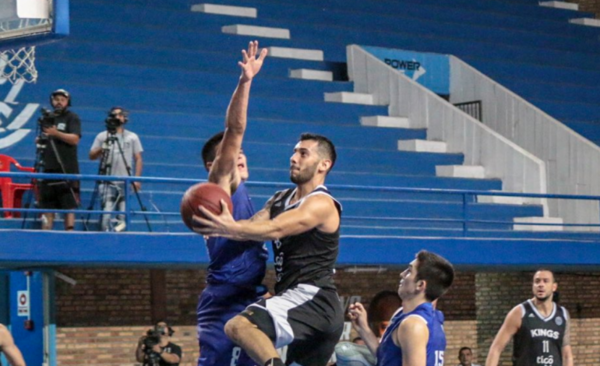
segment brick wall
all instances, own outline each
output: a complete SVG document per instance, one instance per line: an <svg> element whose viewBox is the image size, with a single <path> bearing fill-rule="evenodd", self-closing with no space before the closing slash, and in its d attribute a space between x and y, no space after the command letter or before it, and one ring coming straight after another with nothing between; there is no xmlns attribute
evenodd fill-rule
<svg viewBox="0 0 600 366"><path fill-rule="evenodd" d="M600 0L566 0L569 2L579 4L579 10L582 11L590 12L595 13L596 17L596 18L600 19Z"/></svg>
<svg viewBox="0 0 600 366"><path fill-rule="evenodd" d="M135 364L134 352L137 341L152 324L150 270L100 269L74 269L66 268L59 271L79 281L75 287L57 280L57 341L59 365L92 364L101 366ZM530 297L532 273L483 273L459 272L453 287L439 303L439 308L445 313L448 344L446 355L447 364L452 365L457 361L458 349L465 345L472 346L477 363L484 363L487 351L506 314L512 307ZM600 309L597 305L600 294L600 273L558 273L558 277L562 303L573 316L572 342L577 365L600 365ZM184 365L195 365L198 354L195 326L195 310L197 298L204 286L205 270L166 270L165 285L167 317L176 330L174 341L184 348ZM398 285L398 270L354 274L341 270L336 276L339 292L346 303L353 297L359 297L367 306L375 294L383 290L395 290ZM510 348L502 356L503 365L509 365ZM272 285L274 276L270 270L265 283Z"/></svg>

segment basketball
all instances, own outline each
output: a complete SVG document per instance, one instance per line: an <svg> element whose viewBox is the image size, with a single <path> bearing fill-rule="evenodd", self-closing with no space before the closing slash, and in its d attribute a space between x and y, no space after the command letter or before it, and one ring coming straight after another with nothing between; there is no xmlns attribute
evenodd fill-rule
<svg viewBox="0 0 600 366"><path fill-rule="evenodd" d="M204 216L199 209L199 206L202 205L211 212L218 215L222 213L220 200L223 199L227 204L229 211L233 213L233 207L231 199L227 193L219 186L213 183L201 183L193 186L188 189L183 196L180 207L180 213L183 221L190 230L193 230L193 215Z"/></svg>

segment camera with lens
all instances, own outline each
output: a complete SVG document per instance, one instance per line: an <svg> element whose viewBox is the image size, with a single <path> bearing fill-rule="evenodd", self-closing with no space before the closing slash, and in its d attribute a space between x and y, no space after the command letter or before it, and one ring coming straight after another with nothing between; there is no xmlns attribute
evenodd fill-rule
<svg viewBox="0 0 600 366"><path fill-rule="evenodd" d="M163 332L158 329L153 328L148 330L146 336L144 340L145 352L147 353L151 353L154 346L160 343Z"/></svg>
<svg viewBox="0 0 600 366"><path fill-rule="evenodd" d="M117 129L123 124L121 120L117 118L118 114L114 113L110 113L106 119L105 120L105 124L107 131L111 134L112 134L116 133Z"/></svg>
<svg viewBox="0 0 600 366"><path fill-rule="evenodd" d="M147 356L148 364L152 365L157 364L160 359L160 354L153 351L153 347L159 344L161 340L161 336L164 334L164 330L158 328L154 328L148 330L145 337L143 341L144 347L144 352Z"/></svg>
<svg viewBox="0 0 600 366"><path fill-rule="evenodd" d="M41 110L41 115L38 120L38 124L42 129L50 127L54 125L55 125L55 120L57 116L59 115L47 109L43 108Z"/></svg>

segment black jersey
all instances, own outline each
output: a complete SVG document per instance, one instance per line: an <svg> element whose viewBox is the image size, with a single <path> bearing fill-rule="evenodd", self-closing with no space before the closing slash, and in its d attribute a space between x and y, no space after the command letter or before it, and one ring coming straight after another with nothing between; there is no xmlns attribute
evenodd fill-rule
<svg viewBox="0 0 600 366"><path fill-rule="evenodd" d="M528 300L521 304L523 317L521 326L514 337L513 358L513 366L526 366L543 365L562 366L562 352L563 340L566 329L567 313L565 309L555 303L551 314L546 319L538 312L531 300Z"/></svg>
<svg viewBox="0 0 600 366"><path fill-rule="evenodd" d="M78 146L70 144L58 138L50 137L48 138L53 141L56 151L49 143L43 151L44 172L49 173L79 174L78 153ZM54 123L58 131L69 134L74 134L81 137L81 123L78 115L68 110L66 110L54 118ZM58 153L59 157L56 156Z"/></svg>
<svg viewBox="0 0 600 366"><path fill-rule="evenodd" d="M273 248L275 259L276 282L275 291L279 293L293 286L301 283L314 285L322 288L329 287L334 288L332 277L339 250L339 228L333 233L325 233L316 228L297 235L289 236L273 241ZM293 204L289 204L297 189L289 189L275 193L270 212L271 220L286 211L297 208L307 197L319 194L323 194L332 198L340 216L342 209L341 205L329 192L326 187L321 185L309 194Z"/></svg>

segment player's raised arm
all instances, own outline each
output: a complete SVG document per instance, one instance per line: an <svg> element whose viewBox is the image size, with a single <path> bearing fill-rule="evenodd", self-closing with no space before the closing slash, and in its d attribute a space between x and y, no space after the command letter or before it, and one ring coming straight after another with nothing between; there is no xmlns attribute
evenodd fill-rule
<svg viewBox="0 0 600 366"><path fill-rule="evenodd" d="M521 325L523 312L522 311L521 306L516 306L508 313L490 348L486 361L485 366L497 366L499 363L500 356L511 339L518 331Z"/></svg>
<svg viewBox="0 0 600 366"><path fill-rule="evenodd" d="M248 50L242 50L242 61L237 62L241 69L241 75L237 86L233 94L227 111L224 136L222 141L217 150L217 155L213 163L209 173L209 181L217 184L231 195L239 183L240 177L236 168L241 149L243 138L247 123L247 112L250 93L251 82L261 69L264 60L267 55L267 50L263 49L259 53L257 41L251 41L248 46Z"/></svg>

